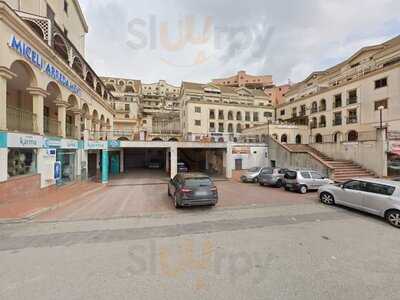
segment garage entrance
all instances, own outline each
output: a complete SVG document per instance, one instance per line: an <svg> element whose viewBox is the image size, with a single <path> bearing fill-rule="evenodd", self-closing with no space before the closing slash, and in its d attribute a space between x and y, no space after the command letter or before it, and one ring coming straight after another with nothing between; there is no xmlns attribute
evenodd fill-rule
<svg viewBox="0 0 400 300"><path fill-rule="evenodd" d="M128 149L124 149L124 168L125 172L134 171L138 169L146 169L150 166L155 169L165 170L166 166L166 149L147 149L135 148L131 149L127 148ZM157 164L159 166L157 169Z"/></svg>
<svg viewBox="0 0 400 300"><path fill-rule="evenodd" d="M193 148L178 148L178 163L183 163L186 165L190 172L201 172L216 176L226 176L226 164L224 161L226 158L226 149L215 149Z"/></svg>

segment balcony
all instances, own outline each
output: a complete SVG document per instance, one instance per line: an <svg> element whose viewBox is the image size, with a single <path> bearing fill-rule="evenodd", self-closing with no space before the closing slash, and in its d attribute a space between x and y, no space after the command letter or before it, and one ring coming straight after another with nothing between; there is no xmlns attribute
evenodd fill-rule
<svg viewBox="0 0 400 300"><path fill-rule="evenodd" d="M333 126L338 126L342 125L342 119L334 119L333 122Z"/></svg>
<svg viewBox="0 0 400 300"><path fill-rule="evenodd" d="M325 112L326 110L326 105L321 105L319 109L319 112Z"/></svg>
<svg viewBox="0 0 400 300"><path fill-rule="evenodd" d="M358 123L358 119L357 116L350 116L352 117L348 117L346 123L349 124L354 124Z"/></svg>
<svg viewBox="0 0 400 300"><path fill-rule="evenodd" d="M316 107L312 107L311 110L312 115L313 113L317 113L318 112L318 108Z"/></svg>
<svg viewBox="0 0 400 300"><path fill-rule="evenodd" d="M17 131L31 133L37 133L37 119L36 114L26 110L19 108L11 106L7 106L7 126L8 130L13 131Z"/></svg>
<svg viewBox="0 0 400 300"><path fill-rule="evenodd" d="M71 138L78 138L78 127L73 124L69 123L66 123L66 137Z"/></svg>
<svg viewBox="0 0 400 300"><path fill-rule="evenodd" d="M349 105L356 104L358 102L358 98L356 96L354 97L349 97L346 102L348 106Z"/></svg>
<svg viewBox="0 0 400 300"><path fill-rule="evenodd" d="M342 101L335 101L333 104L333 109L339 108L342 107Z"/></svg>
<svg viewBox="0 0 400 300"><path fill-rule="evenodd" d="M319 128L325 128L326 127L326 123L324 122L323 122L319 124Z"/></svg>
<svg viewBox="0 0 400 300"><path fill-rule="evenodd" d="M44 133L45 135L56 136L61 136L61 121L60 123L57 119L53 119L45 116L44 119Z"/></svg>

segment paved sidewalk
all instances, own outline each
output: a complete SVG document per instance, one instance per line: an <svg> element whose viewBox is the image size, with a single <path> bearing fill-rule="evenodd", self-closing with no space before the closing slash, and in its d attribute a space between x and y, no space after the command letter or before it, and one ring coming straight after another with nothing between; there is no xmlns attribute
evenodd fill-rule
<svg viewBox="0 0 400 300"><path fill-rule="evenodd" d="M32 197L13 201L7 201L7 200L0 202L0 222L14 221L18 220L27 219L39 214L71 203L74 201L89 195L105 187L99 183L91 182L80 182L69 185L63 186L57 188L43 189L36 195L32 195Z"/></svg>

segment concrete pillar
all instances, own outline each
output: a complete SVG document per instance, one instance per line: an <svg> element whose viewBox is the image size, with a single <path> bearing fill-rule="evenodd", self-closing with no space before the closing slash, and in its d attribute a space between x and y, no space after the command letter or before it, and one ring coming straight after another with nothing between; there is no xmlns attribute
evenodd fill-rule
<svg viewBox="0 0 400 300"><path fill-rule="evenodd" d="M232 178L232 171L234 167L234 163L232 157L232 143L227 143L226 158L226 177L228 178Z"/></svg>
<svg viewBox="0 0 400 300"><path fill-rule="evenodd" d="M27 90L32 96L32 105L33 109L32 110L33 112L36 116L36 128L33 128L35 132L41 135L44 135L44 98L48 96L49 94L48 92L40 88L32 87L31 88L27 88Z"/></svg>
<svg viewBox="0 0 400 300"><path fill-rule="evenodd" d="M7 181L8 177L8 149L6 148L0 148L0 182L2 182Z"/></svg>
<svg viewBox="0 0 400 300"><path fill-rule="evenodd" d="M120 172L123 173L124 173L124 149L121 149L120 152Z"/></svg>
<svg viewBox="0 0 400 300"><path fill-rule="evenodd" d="M59 135L64 138L66 137L66 109L69 103L61 100L58 100L54 102L58 108L58 120L60 124Z"/></svg>
<svg viewBox="0 0 400 300"><path fill-rule="evenodd" d="M168 149L167 148L166 153L165 162L166 160L165 171L168 173L170 170L170 150Z"/></svg>
<svg viewBox="0 0 400 300"><path fill-rule="evenodd" d="M12 73L9 69L4 67L0 67L0 130L2 130L6 131L7 129L7 80L9 80L17 76L15 75L17 74Z"/></svg>
<svg viewBox="0 0 400 300"><path fill-rule="evenodd" d="M387 157L388 145L386 135L387 128L383 127L385 128L380 129L379 127L377 130L377 146L381 157L377 158L379 159L377 160L381 162L380 169L380 174L376 174L379 176L386 177L387 175L387 170L388 166Z"/></svg>
<svg viewBox="0 0 400 300"><path fill-rule="evenodd" d="M84 133L84 140L86 141L90 139L90 133L92 124L91 123L92 118L89 114L88 116L85 116L84 123L85 121L84 128L85 126Z"/></svg>
<svg viewBox="0 0 400 300"><path fill-rule="evenodd" d="M99 120L92 120L92 124L93 132L94 132L93 134L93 138L96 140L100 139L99 138Z"/></svg>
<svg viewBox="0 0 400 300"><path fill-rule="evenodd" d="M79 139L81 138L81 114L82 114L81 110L77 109L73 109L72 112L74 116L74 123L75 131L73 134L74 138Z"/></svg>
<svg viewBox="0 0 400 300"><path fill-rule="evenodd" d="M107 184L109 179L109 151L107 150L102 150L102 168L101 181L103 184Z"/></svg>
<svg viewBox="0 0 400 300"><path fill-rule="evenodd" d="M170 170L171 168L170 177L172 178L176 176L177 172L177 162L178 164L177 157L178 151L176 146L171 146L170 150L171 154L171 162Z"/></svg>

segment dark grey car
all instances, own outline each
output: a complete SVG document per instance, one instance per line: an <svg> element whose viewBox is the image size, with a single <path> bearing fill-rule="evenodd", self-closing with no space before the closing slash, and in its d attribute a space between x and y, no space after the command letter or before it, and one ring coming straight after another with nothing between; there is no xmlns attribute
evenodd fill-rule
<svg viewBox="0 0 400 300"><path fill-rule="evenodd" d="M213 180L207 175L200 173L179 173L172 179L170 181L168 185L168 195L173 198L174 202L174 206L177 208L185 206L192 206L209 205L213 206L217 204L218 200L218 193L217 188L214 184Z"/></svg>

